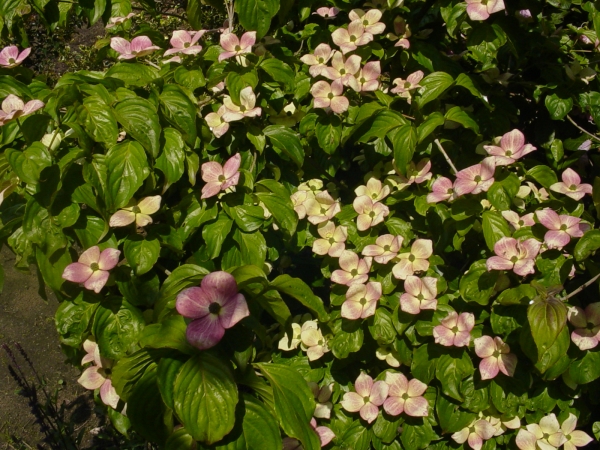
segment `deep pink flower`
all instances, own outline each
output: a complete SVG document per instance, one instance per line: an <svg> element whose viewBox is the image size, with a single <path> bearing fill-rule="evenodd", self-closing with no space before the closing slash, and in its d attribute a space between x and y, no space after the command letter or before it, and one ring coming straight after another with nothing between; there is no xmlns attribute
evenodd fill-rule
<svg viewBox="0 0 600 450"><path fill-rule="evenodd" d="M310 422L311 427L316 431L319 437L321 446L322 448L331 442L335 436L335 433L329 428L325 426L318 426L315 418L313 417Z"/></svg>
<svg viewBox="0 0 600 450"><path fill-rule="evenodd" d="M100 389L100 395L102 402L106 405L116 409L120 398L112 384L108 374L112 366L112 361L105 359L100 356L99 348L96 342L87 339L83 344L86 353L81 362L82 365L92 362L93 364L84 370L77 382L85 388L91 390Z"/></svg>
<svg viewBox="0 0 600 450"><path fill-rule="evenodd" d="M396 257L402 245L404 239L401 235L396 236L388 234L378 236L375 244L365 246L362 252L362 256L374 257L375 261L381 264L386 264L395 257Z"/></svg>
<svg viewBox="0 0 600 450"><path fill-rule="evenodd" d="M366 32L363 24L359 21L354 21L349 24L348 29L339 28L332 33L332 38L334 42L341 50L343 54L356 50L360 46L365 45L372 41L374 37L372 33Z"/></svg>
<svg viewBox="0 0 600 450"><path fill-rule="evenodd" d="M157 194L157 196L145 197L139 203L132 199L132 200L128 206L121 209L112 215L109 221L109 226L114 227L121 227L126 226L135 222L138 227L144 227L154 222L150 216L160 210L161 200L161 196Z"/></svg>
<svg viewBox="0 0 600 450"><path fill-rule="evenodd" d="M570 242L571 237L582 237L584 234L580 224L581 219L579 218L567 215L559 215L554 211L546 207L545 209L536 211L536 216L541 224L545 226L548 230L544 237L544 241L549 248L561 249Z"/></svg>
<svg viewBox="0 0 600 450"><path fill-rule="evenodd" d="M468 15L471 20L480 21L488 19L490 15L494 13L505 9L504 0L465 0L467 4L466 10Z"/></svg>
<svg viewBox="0 0 600 450"><path fill-rule="evenodd" d="M109 279L109 270L113 269L119 261L120 251L113 248L108 248L100 252L99 246L92 246L81 254L77 262L69 264L63 271L62 278L75 283L83 283L85 288L99 293Z"/></svg>
<svg viewBox="0 0 600 450"><path fill-rule="evenodd" d="M12 45L6 47L0 51L0 66L7 68L13 68L21 64L29 55L31 51L31 48L25 48L20 54L17 46Z"/></svg>
<svg viewBox="0 0 600 450"><path fill-rule="evenodd" d="M232 57L242 55L246 53L250 53L254 44L256 43L256 31L250 31L245 33L244 33L240 39L233 33L226 32L220 35L220 45L224 50L224 52L220 54L218 58L219 62Z"/></svg>
<svg viewBox="0 0 600 450"><path fill-rule="evenodd" d="M500 337L482 336L474 340L475 353L482 359L479 364L479 368L482 380L491 379L495 377L501 372L508 376L513 377L517 362L517 358L515 354L510 353L510 347L502 341Z"/></svg>
<svg viewBox="0 0 600 450"><path fill-rule="evenodd" d="M351 320L356 320L360 318L364 319L374 315L378 301L382 295L382 285L378 282L368 282L366 285L362 284L352 284L349 288L346 294L346 301L342 304L341 311L341 316Z"/></svg>
<svg viewBox="0 0 600 450"><path fill-rule="evenodd" d="M328 67L327 64L328 62L337 51L331 49L330 45L324 44L319 44L315 49L313 54L308 54L301 57L300 60L306 64L310 66L309 71L310 75L314 77L321 75L325 72Z"/></svg>
<svg viewBox="0 0 600 450"><path fill-rule="evenodd" d="M588 305L585 310L578 307L570 307L568 313L568 321L577 328L571 334L571 340L582 350L588 350L596 347L600 342L600 302L596 302Z"/></svg>
<svg viewBox="0 0 600 450"><path fill-rule="evenodd" d="M409 252L400 253L397 257L400 261L393 267L392 271L395 278L405 280L408 276L412 275L416 272L427 271L429 267L429 263L428 258L433 254L432 241L427 239L416 239L413 243Z"/></svg>
<svg viewBox="0 0 600 450"><path fill-rule="evenodd" d="M457 178L454 184L454 191L458 197L469 193L476 194L487 191L494 182L494 178L495 166L492 161L486 159L480 164L474 165L460 171L456 175Z"/></svg>
<svg viewBox="0 0 600 450"><path fill-rule="evenodd" d="M178 53L182 53L188 55L193 55L197 54L202 50L202 46L196 44L201 37L205 34L206 30L194 31L190 32L183 30L175 30L170 41L173 48L167 50L163 56L167 56Z"/></svg>
<svg viewBox="0 0 600 450"><path fill-rule="evenodd" d="M176 304L177 311L184 317L194 319L187 328L186 334L188 342L201 350L213 347L222 339L226 330L232 327L242 319L250 315L244 295L238 292L237 284L233 276L223 271L216 271L205 276L202 280L200 287L193 287L185 289L177 295Z"/></svg>
<svg viewBox="0 0 600 450"><path fill-rule="evenodd" d="M427 203L436 203L442 201L455 199L455 195L452 182L451 180L445 177L440 177L434 181L431 187L432 191L431 193L427 195Z"/></svg>
<svg viewBox="0 0 600 450"><path fill-rule="evenodd" d="M360 259L358 255L352 251L344 250L339 259L340 269L334 271L331 276L331 281L335 283L347 285L349 286L355 284L364 284L368 279L368 274L371 268L372 258L366 256L364 259Z"/></svg>
<svg viewBox="0 0 600 450"><path fill-rule="evenodd" d="M469 447L474 450L479 450L483 447L483 442L490 439L494 436L495 428L486 420L480 419L472 422L470 425L455 433L451 436L453 440L459 444L468 443Z"/></svg>
<svg viewBox="0 0 600 450"><path fill-rule="evenodd" d="M522 241L518 241L511 237L504 237L494 244L494 251L497 256L490 257L486 262L487 270L513 270L517 275L524 276L535 273L535 259L539 252L541 246L540 242L534 239L529 239Z"/></svg>
<svg viewBox="0 0 600 450"><path fill-rule="evenodd" d="M562 182L558 182L551 185L550 190L561 193L570 197L575 200L579 200L585 196L585 194L592 194L592 186L589 184L581 183L581 178L575 171L568 167L562 174Z"/></svg>
<svg viewBox="0 0 600 450"><path fill-rule="evenodd" d="M490 145L484 145L484 149L491 155L495 157L495 165L498 166L508 165L514 163L514 162L537 148L529 144L525 144L525 138L522 132L517 129L515 129L503 135L500 142L500 146Z"/></svg>
<svg viewBox="0 0 600 450"><path fill-rule="evenodd" d="M409 416L418 417L426 417L429 413L429 404L423 396L428 386L415 378L409 381L403 373L397 373L387 372L385 381L389 387L388 396L383 405L384 410L389 414L395 416L404 413Z"/></svg>
<svg viewBox="0 0 600 450"><path fill-rule="evenodd" d="M241 162L241 155L238 153L227 160L223 166L217 162L213 161L207 162L202 165L201 168L202 179L207 183L202 189L202 194L201 198L208 198L214 196L230 187L238 184L240 175L239 170Z"/></svg>
<svg viewBox="0 0 600 450"><path fill-rule="evenodd" d="M343 85L341 80L333 81L330 85L328 82L321 80L314 84L311 89L311 93L314 98L314 108L331 108L332 111L339 114L345 112L349 106L349 102L347 98L343 96Z"/></svg>
<svg viewBox="0 0 600 450"><path fill-rule="evenodd" d="M335 17L340 12L339 8L335 7L321 7L311 14L316 15L318 15L326 19L331 19Z"/></svg>
<svg viewBox="0 0 600 450"><path fill-rule="evenodd" d="M0 111L0 126L1 126L13 119L28 115L44 107L45 105L41 100L31 100L25 104L20 98L10 93L2 102L2 108Z"/></svg>
<svg viewBox="0 0 600 450"><path fill-rule="evenodd" d="M361 57L357 55L352 55L347 58L345 58L341 52L335 52L331 60L331 67L327 67L321 74L332 81L340 80L341 83L346 86L351 86L353 89L357 87L354 75L358 73L361 68Z"/></svg>
<svg viewBox="0 0 600 450"><path fill-rule="evenodd" d="M383 33L385 29L385 24L379 20L382 18L382 12L377 9L372 9L366 12L361 9L353 9L349 14L349 19L353 22L360 24L364 27L365 32L374 35Z"/></svg>
<svg viewBox="0 0 600 450"><path fill-rule="evenodd" d="M373 201L369 196L361 196L354 199L353 206L354 210L358 213L357 222L357 229L360 231L364 231L382 222L389 214L389 208L382 203Z"/></svg>
<svg viewBox="0 0 600 450"><path fill-rule="evenodd" d="M529 227L535 224L534 218L534 214L530 213L523 216L519 216L516 212L512 211L502 211L501 214L505 220L507 220L512 227L516 230L520 229L522 227Z"/></svg>
<svg viewBox="0 0 600 450"><path fill-rule="evenodd" d="M379 407L384 404L388 394L389 386L383 381L378 381L374 382L370 376L361 372L355 383L355 388L356 392L349 392L344 394L341 404L344 409L349 412L359 412L361 417L370 424L377 418L379 411Z"/></svg>
<svg viewBox="0 0 600 450"><path fill-rule="evenodd" d="M139 36L134 38L130 42L123 38L119 37L112 37L110 45L112 49L119 53L118 59L122 60L127 59L132 59L138 57L145 56L155 51L160 49L160 47L154 45L148 36Z"/></svg>
<svg viewBox="0 0 600 450"><path fill-rule="evenodd" d="M435 310L437 307L437 279L432 277L427 277L419 278L415 276L408 276L404 283L404 290L407 291L400 296L400 306L402 311L411 314L419 314L421 310Z"/></svg>
<svg viewBox="0 0 600 450"><path fill-rule="evenodd" d="M473 314L469 313L461 313L459 316L456 312L452 311L449 315L442 319L440 325L433 327L433 335L436 343L438 343L444 346L455 346L459 347L468 346L471 338L470 333L474 326L475 322L475 318Z"/></svg>

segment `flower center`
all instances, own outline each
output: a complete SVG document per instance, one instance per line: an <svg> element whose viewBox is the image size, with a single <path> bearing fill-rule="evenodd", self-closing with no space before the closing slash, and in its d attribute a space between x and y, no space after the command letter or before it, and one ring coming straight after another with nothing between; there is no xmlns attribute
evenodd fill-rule
<svg viewBox="0 0 600 450"><path fill-rule="evenodd" d="M220 182L224 182L226 181L226 177L223 175L219 175L218 180Z"/></svg>
<svg viewBox="0 0 600 450"><path fill-rule="evenodd" d="M339 73L342 75L346 74L346 73L345 69L341 68Z"/></svg>
<svg viewBox="0 0 600 450"><path fill-rule="evenodd" d="M350 35L350 40L351 42L355 42L357 39L357 37L353 35L351 37Z"/></svg>
<svg viewBox="0 0 600 450"><path fill-rule="evenodd" d="M364 21L363 19L363 24L364 26L368 26L369 25L369 21L365 19Z"/></svg>
<svg viewBox="0 0 600 450"><path fill-rule="evenodd" d="M191 44L191 43L186 42L185 44L184 42L184 48L189 48Z"/></svg>
<svg viewBox="0 0 600 450"><path fill-rule="evenodd" d="M327 213L327 209L323 207L320 210L320 214L323 215L325 215Z"/></svg>
<svg viewBox="0 0 600 450"><path fill-rule="evenodd" d="M577 188L577 186L573 184L570 186L569 185L569 190L571 190L575 191Z"/></svg>
<svg viewBox="0 0 600 450"><path fill-rule="evenodd" d="M99 264L97 263L91 263L90 266L89 266L92 271L94 271L94 272L99 270Z"/></svg>
<svg viewBox="0 0 600 450"><path fill-rule="evenodd" d="M322 346L324 342L323 341L322 339L321 339L317 341L317 345L320 346Z"/></svg>
<svg viewBox="0 0 600 450"><path fill-rule="evenodd" d="M327 97L327 98L331 100L331 99L335 98L334 97L333 93L329 93Z"/></svg>
<svg viewBox="0 0 600 450"><path fill-rule="evenodd" d="M133 55L135 55L139 52L135 51L131 51L132 56Z"/></svg>
<svg viewBox="0 0 600 450"><path fill-rule="evenodd" d="M550 436L548 433L544 433L543 435L543 439L546 439L547 440Z"/></svg>
<svg viewBox="0 0 600 450"><path fill-rule="evenodd" d="M420 293L417 295L417 299L420 301L422 301L424 299L424 295L423 297L422 293Z"/></svg>
<svg viewBox="0 0 600 450"><path fill-rule="evenodd" d="M335 239L332 237L330 238L329 239L329 243L332 245L336 243Z"/></svg>
<svg viewBox="0 0 600 450"><path fill-rule="evenodd" d="M352 269L350 273L354 278L358 273L357 269Z"/></svg>
<svg viewBox="0 0 600 450"><path fill-rule="evenodd" d="M132 212L135 214L140 214L141 212L140 208L138 207L140 206L133 206L132 208Z"/></svg>
<svg viewBox="0 0 600 450"><path fill-rule="evenodd" d="M241 47L240 45L236 45L235 47L235 51L237 52L241 51Z"/></svg>
<svg viewBox="0 0 600 450"><path fill-rule="evenodd" d="M565 231L567 230L567 226L568 225L565 224L561 225L560 229L561 231Z"/></svg>
<svg viewBox="0 0 600 450"><path fill-rule="evenodd" d="M372 211L369 213L369 217L373 218L375 217L375 213L376 212Z"/></svg>
<svg viewBox="0 0 600 450"><path fill-rule="evenodd" d="M367 302L366 298L361 298L359 301L359 302L363 307Z"/></svg>
<svg viewBox="0 0 600 450"><path fill-rule="evenodd" d="M217 315L219 314L221 310L221 306L219 303L215 302L214 302L210 304L208 310L209 308L209 313Z"/></svg>
<svg viewBox="0 0 600 450"><path fill-rule="evenodd" d="M406 400L410 398L408 394L406 393L405 393L400 397L405 400Z"/></svg>
<svg viewBox="0 0 600 450"><path fill-rule="evenodd" d="M452 195L453 194L453 190L454 189L451 188L447 189L447 193L448 195Z"/></svg>
<svg viewBox="0 0 600 450"><path fill-rule="evenodd" d="M523 220L519 220L518 223L519 226L523 226L524 225L524 221Z"/></svg>
<svg viewBox="0 0 600 450"><path fill-rule="evenodd" d="M478 183L482 180L481 176L477 175L476 177L475 175L474 181Z"/></svg>
<svg viewBox="0 0 600 450"><path fill-rule="evenodd" d="M14 64L16 62L15 59L11 58L10 57L8 61L10 65L11 64Z"/></svg>
<svg viewBox="0 0 600 450"><path fill-rule="evenodd" d="M508 150L505 152L505 156L509 156L508 157L512 156L512 151Z"/></svg>
<svg viewBox="0 0 600 450"><path fill-rule="evenodd" d="M517 262L518 261L518 257L516 256L514 256L510 258L510 260L513 264Z"/></svg>
<svg viewBox="0 0 600 450"><path fill-rule="evenodd" d="M412 253L408 258L408 259L410 262L414 262L416 258Z"/></svg>
<svg viewBox="0 0 600 450"><path fill-rule="evenodd" d="M245 112L246 110L246 108L243 104L241 107L240 105L240 110L241 112Z"/></svg>
<svg viewBox="0 0 600 450"><path fill-rule="evenodd" d="M451 328L451 330L453 333L457 333L459 331L457 326L455 326Z"/></svg>
<svg viewBox="0 0 600 450"><path fill-rule="evenodd" d="M367 80L363 77L361 77L360 80L361 84L364 84L366 81Z"/></svg>
<svg viewBox="0 0 600 450"><path fill-rule="evenodd" d="M386 252L390 251L390 247L391 249L390 245L385 245L383 248L385 252Z"/></svg>
<svg viewBox="0 0 600 450"><path fill-rule="evenodd" d="M365 404L369 403L370 400L368 396L364 396L366 397L363 397L363 400Z"/></svg>
<svg viewBox="0 0 600 450"><path fill-rule="evenodd" d="M319 59L318 57L318 62L321 64L325 63L324 62L324 58L320 57Z"/></svg>

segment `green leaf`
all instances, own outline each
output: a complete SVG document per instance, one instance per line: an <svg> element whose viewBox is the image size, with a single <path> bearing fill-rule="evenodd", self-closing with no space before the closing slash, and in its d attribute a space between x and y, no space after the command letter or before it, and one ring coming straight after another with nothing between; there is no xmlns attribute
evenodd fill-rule
<svg viewBox="0 0 600 450"><path fill-rule="evenodd" d="M328 154L332 155L339 148L342 135L342 125L338 116L334 115L331 115L326 117L320 116L316 123L315 130L315 134L319 143L319 146Z"/></svg>
<svg viewBox="0 0 600 450"><path fill-rule="evenodd" d="M83 343L87 335L87 331L90 324L99 305L99 303L90 291L83 291L72 301L62 301L59 305L55 315L55 322L56 328L60 336L61 343L73 347L80 347Z"/></svg>
<svg viewBox="0 0 600 450"><path fill-rule="evenodd" d="M449 88L454 84L454 78L446 72L433 72L421 80L420 84L421 88L419 89L420 97L417 97L416 102L421 109L426 104L436 99L444 93Z"/></svg>
<svg viewBox="0 0 600 450"><path fill-rule="evenodd" d="M150 239L139 236L134 236L136 237L126 239L124 243L124 255L132 269L137 277L144 274L151 270L158 259L160 251L160 241L156 238Z"/></svg>
<svg viewBox="0 0 600 450"><path fill-rule="evenodd" d="M204 276L210 272L202 267L190 264L185 264L174 269L164 282L160 290L160 295L155 307L155 318L158 318L165 308L169 308L173 309L175 306L175 297L180 291L188 287L199 285Z"/></svg>
<svg viewBox="0 0 600 450"><path fill-rule="evenodd" d="M185 145L181 134L176 130L172 128L163 129L165 141L162 151L155 164L156 168L162 171L165 176L166 184L163 193L172 184L178 181L183 176L185 169Z"/></svg>
<svg viewBox="0 0 600 450"><path fill-rule="evenodd" d="M295 234L298 221L298 217L293 208L289 195L282 197L275 193L266 193L258 192L255 194L259 201L263 202L266 207L273 216L279 227L287 231L289 237Z"/></svg>
<svg viewBox="0 0 600 450"><path fill-rule="evenodd" d="M590 230L584 234L584 236L580 238L575 247L574 254L576 261L582 261L588 258L589 256L600 248L600 230Z"/></svg>
<svg viewBox="0 0 600 450"><path fill-rule="evenodd" d="M261 39L269 30L272 18L277 14L280 4L278 0L237 0L235 4L235 9L238 15L241 25L247 30L255 30L257 33L257 39Z"/></svg>
<svg viewBox="0 0 600 450"><path fill-rule="evenodd" d="M532 335L538 350L538 354L541 356L551 347L559 334L566 325L567 319L567 309L565 304L561 301L550 296L545 299L541 298L536 299L528 308L527 315Z"/></svg>
<svg viewBox="0 0 600 450"><path fill-rule="evenodd" d="M183 317L177 314L173 316L168 317L160 323L155 323L145 327L140 338L140 344L142 347L155 348L169 348L176 349L186 354L194 354L194 349L187 341L186 335L187 325Z"/></svg>
<svg viewBox="0 0 600 450"><path fill-rule="evenodd" d="M43 169L51 166L52 160L47 147L40 142L35 142L24 151L15 150L10 148L5 151L6 158L15 173L24 181L29 184L38 184L40 179L40 175Z"/></svg>
<svg viewBox="0 0 600 450"><path fill-rule="evenodd" d="M286 63L275 58L270 58L262 61L258 67L267 73L274 80L284 85L286 91L290 92L294 90L295 84L295 74L291 67Z"/></svg>
<svg viewBox="0 0 600 450"><path fill-rule="evenodd" d="M156 366L155 358L161 356L146 349L141 349L130 355L120 359L112 369L111 380L113 385L123 401L127 402L135 386L148 369L153 370Z"/></svg>
<svg viewBox="0 0 600 450"><path fill-rule="evenodd" d="M441 428L444 434L457 432L470 425L473 420L475 419L476 415L462 410L459 408L459 404L443 395L439 395L436 404L437 417L439 418Z"/></svg>
<svg viewBox="0 0 600 450"><path fill-rule="evenodd" d="M549 189L551 185L558 182L556 174L552 169L547 166L539 165L534 167L527 171L526 176L536 181L540 184L547 189Z"/></svg>
<svg viewBox="0 0 600 450"><path fill-rule="evenodd" d="M491 211L485 211L482 215L482 226L485 240L489 249L493 251L495 243L499 241L503 237L511 236L511 231L508 224L499 212Z"/></svg>
<svg viewBox="0 0 600 450"><path fill-rule="evenodd" d="M550 114L550 117L554 120L562 120L571 110L573 106L573 101L572 97L566 97L560 96L556 93L554 93L545 97L545 104Z"/></svg>
<svg viewBox="0 0 600 450"><path fill-rule="evenodd" d="M114 65L107 71L106 76L118 79L124 81L127 85L136 86L144 86L150 83L159 77L158 70L148 65L140 63L122 62Z"/></svg>
<svg viewBox="0 0 600 450"><path fill-rule="evenodd" d="M156 159L160 150L160 137L161 129L156 109L150 101L139 97L135 98L128 98L118 103L115 107L115 111L117 119L124 128L127 133L135 139Z"/></svg>
<svg viewBox="0 0 600 450"><path fill-rule="evenodd" d="M202 230L202 235L207 246L207 252L210 259L214 259L220 255L223 243L230 232L234 221L225 214L221 212L216 221L205 225Z"/></svg>
<svg viewBox="0 0 600 450"><path fill-rule="evenodd" d="M407 120L403 118L401 114L395 111L389 110L382 110L378 112L377 111L381 106L371 103L367 103L361 107L357 121L359 124L360 114L362 111L367 116L362 119L364 123L360 127L357 133L360 137L356 141L360 143L365 143L374 138L381 138L387 135L390 131L403 125L407 125L408 124ZM371 107L367 107L367 105L371 105ZM363 131L362 135L359 131Z"/></svg>
<svg viewBox="0 0 600 450"><path fill-rule="evenodd" d="M179 428L172 433L167 440L165 446L165 450L197 450L197 444L193 437L189 434L185 428ZM189 5L195 2L200 3L200 0L191 0L188 4L188 12L189 10ZM193 28L197 29L201 28L201 24Z"/></svg>
<svg viewBox="0 0 600 450"><path fill-rule="evenodd" d="M325 322L328 320L328 315L324 307L323 301L313 293L309 286L305 282L298 278L294 278L286 274L276 277L270 284L271 288L275 289L281 293L289 296L299 301L305 306L318 315L320 321Z"/></svg>
<svg viewBox="0 0 600 450"><path fill-rule="evenodd" d="M418 127L417 131L418 137L418 142L421 142L429 135L439 126L444 124L445 120L441 113L435 112L428 116Z"/></svg>
<svg viewBox="0 0 600 450"><path fill-rule="evenodd" d="M392 140L393 144L394 163L399 171L404 175L406 174L407 167L413 157L418 140L417 130L411 125L407 124L398 128Z"/></svg>
<svg viewBox="0 0 600 450"><path fill-rule="evenodd" d="M462 276L459 287L459 291L462 298L468 302L475 302L483 305L487 305L491 296L494 292L495 285L499 275L499 271L494 271L488 272L486 266L486 260L479 260L472 264L466 274Z"/></svg>
<svg viewBox="0 0 600 450"><path fill-rule="evenodd" d="M142 147L138 142L132 141L127 141L116 145L109 150L106 156L107 181L106 202L109 209L113 211L126 205L138 189L142 186L144 179L148 176L149 172L146 155Z"/></svg>
<svg viewBox="0 0 600 450"><path fill-rule="evenodd" d="M180 354L175 354L173 355L169 355L160 359L157 369L157 384L164 402L169 409L174 410L174 392L176 379L183 366L189 358Z"/></svg>
<svg viewBox="0 0 600 450"><path fill-rule="evenodd" d="M128 351L136 345L143 329L145 322L141 312L136 308L121 298L117 297L111 297L109 301L105 301L99 306L94 318L93 333L99 346L101 355L107 358L114 359L119 359L128 353Z"/></svg>
<svg viewBox="0 0 600 450"><path fill-rule="evenodd" d="M159 98L162 110L168 121L182 133L186 143L192 147L194 146L197 134L196 127L196 122L197 106L193 104L189 97L184 93L183 89L176 85L171 84L167 84L160 95Z"/></svg>
<svg viewBox="0 0 600 450"><path fill-rule="evenodd" d="M328 343L336 359L344 359L348 357L350 353L358 352L362 347L364 340L364 332L357 322L348 324L344 319L336 321L333 328L334 334L334 338Z"/></svg>
<svg viewBox="0 0 600 450"><path fill-rule="evenodd" d="M185 428L194 439L208 444L212 444L219 441L232 430L235 422L235 408L238 401L238 391L230 367L220 359L204 351L203 353L190 359L184 364L176 378L174 390L174 410Z"/></svg>
<svg viewBox="0 0 600 450"><path fill-rule="evenodd" d="M569 374L574 382L578 384L587 384L600 378L600 352L596 350L597 351L587 351L582 359L574 361L569 368Z"/></svg>
<svg viewBox="0 0 600 450"><path fill-rule="evenodd" d="M440 356L437 363L436 372L436 378L442 383L442 391L447 395L459 401L464 401L460 391L460 385L463 379L472 374L474 371L473 365L467 352L461 351L459 356L454 356L446 354Z"/></svg>
<svg viewBox="0 0 600 450"><path fill-rule="evenodd" d="M273 391L276 413L281 426L286 435L298 439L306 450L317 450L321 448L319 439L309 423L314 411L315 405L313 397L304 378L294 369L280 364L264 363L255 364L270 383Z"/></svg>
<svg viewBox="0 0 600 450"><path fill-rule="evenodd" d="M110 146L116 143L119 134L116 118L111 108L97 95L93 95L84 99L83 104L80 108L79 119L83 124L86 131L96 142L104 143Z"/></svg>
<svg viewBox="0 0 600 450"><path fill-rule="evenodd" d="M292 130L282 125L269 125L262 132L267 136L268 136L272 146L285 154L295 163L300 167L301 167L304 161L304 150L298 137Z"/></svg>
<svg viewBox="0 0 600 450"><path fill-rule="evenodd" d="M458 123L462 125L466 128L472 129L475 133L479 133L479 127L477 123L471 116L469 113L463 110L459 106L455 106L448 110L444 116L446 120L450 120L454 122Z"/></svg>

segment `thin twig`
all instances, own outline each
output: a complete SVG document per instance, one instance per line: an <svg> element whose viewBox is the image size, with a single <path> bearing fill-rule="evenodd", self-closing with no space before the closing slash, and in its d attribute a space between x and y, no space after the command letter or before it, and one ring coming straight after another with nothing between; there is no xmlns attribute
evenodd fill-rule
<svg viewBox="0 0 600 450"><path fill-rule="evenodd" d="M439 140L435 139L434 141L440 151L441 152L452 169L455 175L456 175L458 171L456 167L454 165L450 158L442 146Z"/></svg>
<svg viewBox="0 0 600 450"><path fill-rule="evenodd" d="M600 138L597 136L589 132L580 126L568 115L567 114L567 119L577 128L584 133L598 141L600 141Z"/></svg>
<svg viewBox="0 0 600 450"><path fill-rule="evenodd" d="M577 294L592 284L599 278L600 278L600 273L599 273L587 282L572 292L561 300L565 301Z"/></svg>

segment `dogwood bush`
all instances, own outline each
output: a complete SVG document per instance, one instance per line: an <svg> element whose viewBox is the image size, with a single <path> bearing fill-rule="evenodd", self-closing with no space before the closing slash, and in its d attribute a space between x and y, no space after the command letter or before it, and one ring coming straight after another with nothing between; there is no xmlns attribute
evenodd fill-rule
<svg viewBox="0 0 600 450"><path fill-rule="evenodd" d="M224 3L229 20L221 29L176 30L170 38L128 33L126 14L108 17L111 66L107 71L67 73L52 88L21 67L29 51L11 47L0 52L1 146L1 237L17 255L17 268L36 266L40 279L61 301L55 320L65 352L83 370L79 383L98 394L112 422L125 435L131 428L164 448L343 449L574 449L590 443L600 424L591 425L600 387L600 310L598 305L600 182L597 177L600 115L596 73L600 13L593 2L504 3L500 1L303 1L240 0Z"/></svg>

